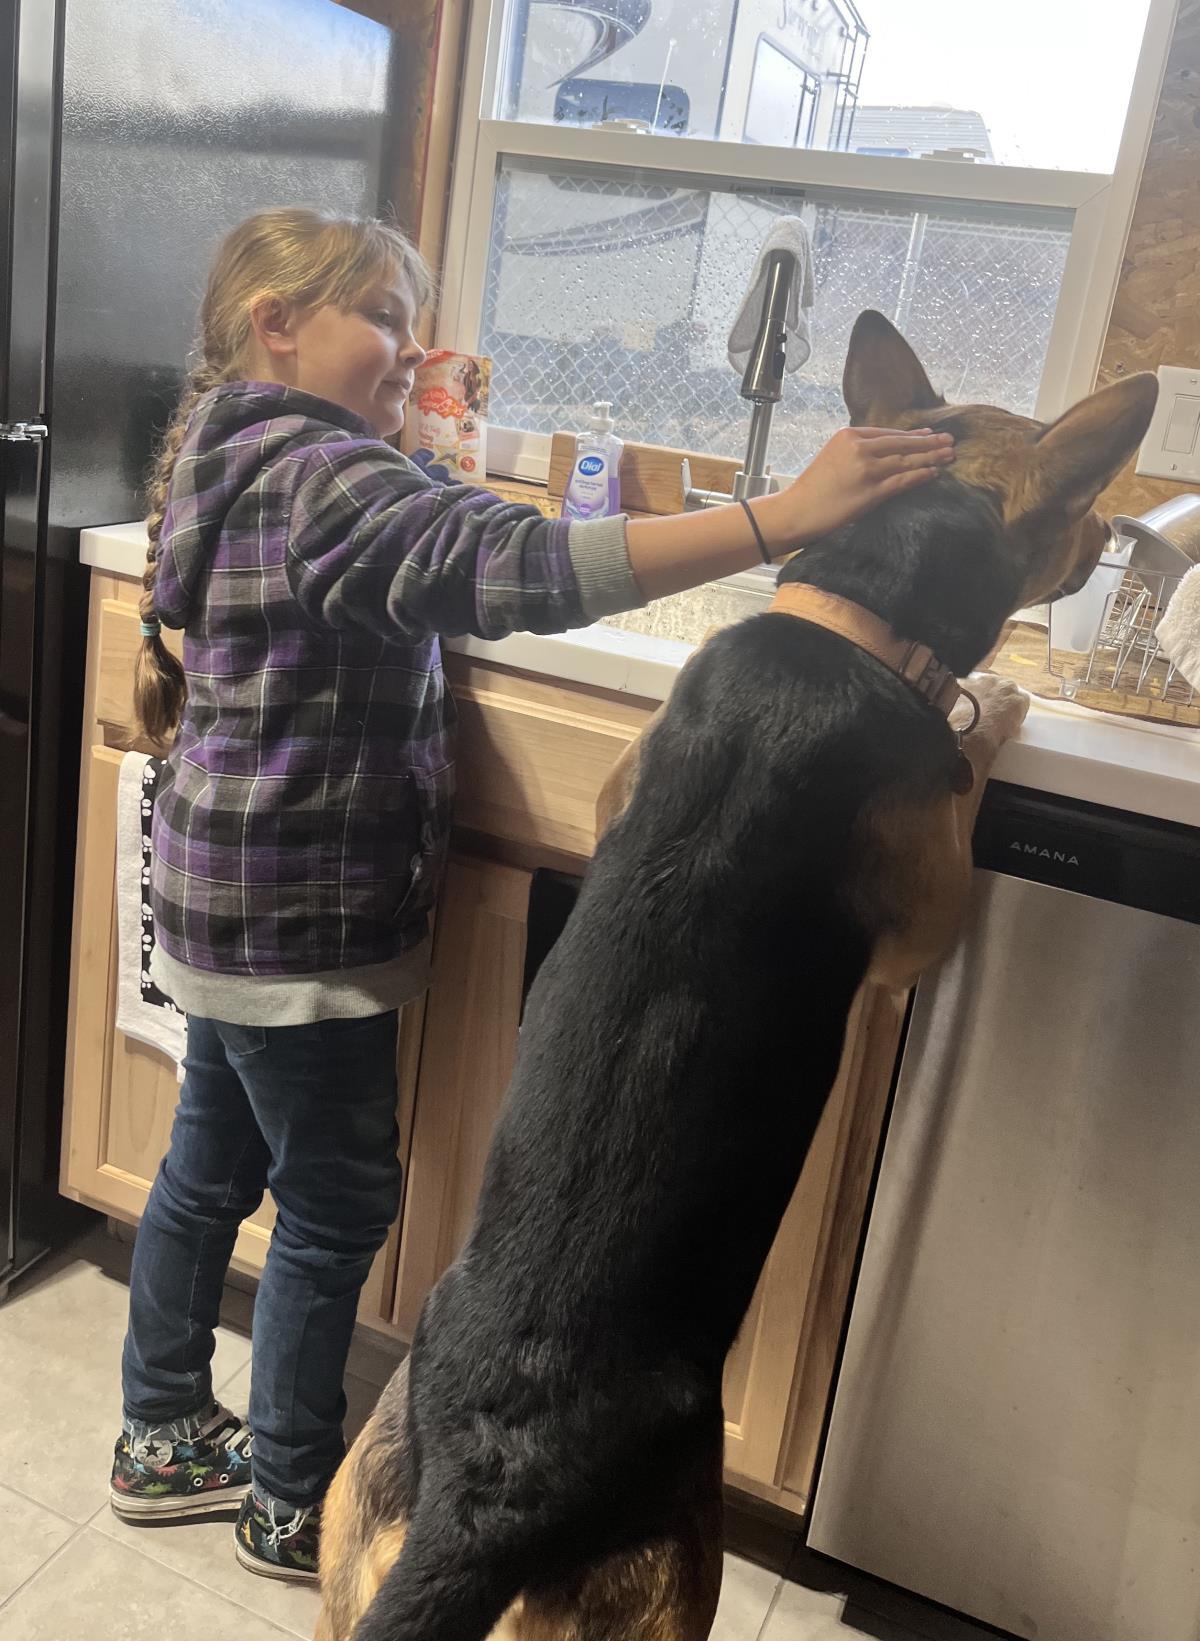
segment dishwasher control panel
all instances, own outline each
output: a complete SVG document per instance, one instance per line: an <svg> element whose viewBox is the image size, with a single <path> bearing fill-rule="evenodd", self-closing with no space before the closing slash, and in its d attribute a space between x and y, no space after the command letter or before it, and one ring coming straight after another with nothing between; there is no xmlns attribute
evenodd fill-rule
<svg viewBox="0 0 1200 1641"><path fill-rule="evenodd" d="M987 789L974 835L973 855L977 867L1200 924L1200 830L994 782Z"/></svg>

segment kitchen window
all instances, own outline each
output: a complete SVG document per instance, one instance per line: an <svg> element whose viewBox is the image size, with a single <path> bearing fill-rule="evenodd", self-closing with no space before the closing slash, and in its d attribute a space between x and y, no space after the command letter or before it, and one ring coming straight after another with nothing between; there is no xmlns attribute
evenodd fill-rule
<svg viewBox="0 0 1200 1641"><path fill-rule="evenodd" d="M1092 388L1175 12L1174 0L1020 0L965 6L958 0L516 0L477 0L471 28L438 341L490 354L495 361L488 463L497 471L544 479L553 431L578 427L594 399L609 399L624 437L741 457L748 417L723 348L760 244L778 214L799 215L813 243L815 296L810 361L789 378L773 426L771 466L795 473L844 418L839 385L849 327L861 308L879 307L908 335L946 395L1050 417Z"/></svg>

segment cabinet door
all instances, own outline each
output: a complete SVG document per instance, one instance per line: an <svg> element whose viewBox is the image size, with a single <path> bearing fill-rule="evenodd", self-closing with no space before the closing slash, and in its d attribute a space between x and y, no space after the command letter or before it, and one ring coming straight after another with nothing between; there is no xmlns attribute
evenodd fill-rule
<svg viewBox="0 0 1200 1641"><path fill-rule="evenodd" d="M738 1340L728 1358L725 1379L727 1479L788 1508L803 1509L809 1491L828 1400L858 1243L902 1026L904 1000L873 988L862 991L851 1008L840 1070L793 1197L781 1225Z"/></svg>
<svg viewBox="0 0 1200 1641"><path fill-rule="evenodd" d="M439 906L431 985L426 1004L393 1322L410 1339L426 1295L460 1249L472 1222L494 1122L513 1069L521 1005L531 873L506 866L457 858L449 866Z"/></svg>

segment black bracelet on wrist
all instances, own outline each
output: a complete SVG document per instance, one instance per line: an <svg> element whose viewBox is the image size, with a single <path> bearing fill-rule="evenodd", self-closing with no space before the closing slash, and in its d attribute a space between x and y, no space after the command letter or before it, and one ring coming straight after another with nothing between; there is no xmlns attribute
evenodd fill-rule
<svg viewBox="0 0 1200 1641"><path fill-rule="evenodd" d="M740 503L751 525L760 554L764 564L770 565L773 561L761 530L747 499L741 498Z"/></svg>

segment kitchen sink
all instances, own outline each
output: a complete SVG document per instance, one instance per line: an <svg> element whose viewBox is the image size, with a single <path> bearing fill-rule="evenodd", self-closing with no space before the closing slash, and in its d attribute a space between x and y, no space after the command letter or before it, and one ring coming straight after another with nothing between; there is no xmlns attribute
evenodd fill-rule
<svg viewBox="0 0 1200 1641"><path fill-rule="evenodd" d="M774 592L774 576L758 571L751 571L724 580L654 601L642 608L605 618L601 624L621 630L698 645L713 628L724 626L766 611Z"/></svg>

